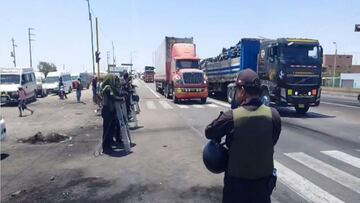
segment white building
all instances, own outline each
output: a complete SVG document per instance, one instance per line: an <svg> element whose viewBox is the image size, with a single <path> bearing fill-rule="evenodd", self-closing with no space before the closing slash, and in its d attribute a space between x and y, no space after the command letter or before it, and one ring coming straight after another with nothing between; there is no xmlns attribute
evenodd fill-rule
<svg viewBox="0 0 360 203"><path fill-rule="evenodd" d="M340 76L340 87L349 88L360 88L360 73L341 73Z"/></svg>

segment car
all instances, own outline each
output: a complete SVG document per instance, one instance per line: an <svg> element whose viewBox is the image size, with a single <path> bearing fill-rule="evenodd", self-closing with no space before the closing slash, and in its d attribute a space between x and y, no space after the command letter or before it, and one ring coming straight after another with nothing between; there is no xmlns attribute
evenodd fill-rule
<svg viewBox="0 0 360 203"><path fill-rule="evenodd" d="M359 103L360 101L360 94L359 94L357 100L358 98Z"/></svg>
<svg viewBox="0 0 360 203"><path fill-rule="evenodd" d="M1 114L0 115L0 130L1 130L0 134L1 132L0 136L0 140L4 140L6 137L6 129L5 120Z"/></svg>

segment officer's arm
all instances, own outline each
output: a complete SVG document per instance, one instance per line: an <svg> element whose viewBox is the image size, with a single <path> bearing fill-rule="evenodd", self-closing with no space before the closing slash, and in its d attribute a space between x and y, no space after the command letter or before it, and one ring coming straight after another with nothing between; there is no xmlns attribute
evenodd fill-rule
<svg viewBox="0 0 360 203"><path fill-rule="evenodd" d="M210 139L214 139L218 141L221 141L221 138L226 135L230 133L230 131L234 128L232 111L228 111L224 113L222 112L221 112L218 118L217 118L211 123L207 126L205 130L205 134L206 138Z"/></svg>
<svg viewBox="0 0 360 203"><path fill-rule="evenodd" d="M281 120L280 116L278 112L275 108L272 108L272 115L273 131L273 141L274 145L276 144L279 138L281 131Z"/></svg>

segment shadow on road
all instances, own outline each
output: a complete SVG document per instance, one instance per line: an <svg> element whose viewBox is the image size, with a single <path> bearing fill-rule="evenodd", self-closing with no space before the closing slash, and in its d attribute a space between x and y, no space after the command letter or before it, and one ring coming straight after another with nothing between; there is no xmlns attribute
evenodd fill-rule
<svg viewBox="0 0 360 203"><path fill-rule="evenodd" d="M128 153L126 152L123 144L114 144L113 146L112 144L112 149L110 150L104 151L103 153L109 156L114 157L123 157L128 155L132 153L133 152ZM136 145L135 143L131 143L131 148L135 147Z"/></svg>
<svg viewBox="0 0 360 203"><path fill-rule="evenodd" d="M9 158L9 154L3 153L1 153L1 161L7 158L8 156Z"/></svg>
<svg viewBox="0 0 360 203"><path fill-rule="evenodd" d="M278 111L281 117L294 118L335 118L336 116L322 114L313 112L309 112L303 115L301 114L299 114L294 110L287 108L276 108Z"/></svg>

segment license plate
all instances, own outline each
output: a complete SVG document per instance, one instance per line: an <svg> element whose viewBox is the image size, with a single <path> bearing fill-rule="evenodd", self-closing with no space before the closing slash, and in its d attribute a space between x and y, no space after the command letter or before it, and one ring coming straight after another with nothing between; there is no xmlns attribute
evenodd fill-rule
<svg viewBox="0 0 360 203"><path fill-rule="evenodd" d="M304 108L306 106L303 104L299 104L298 107L300 108Z"/></svg>

